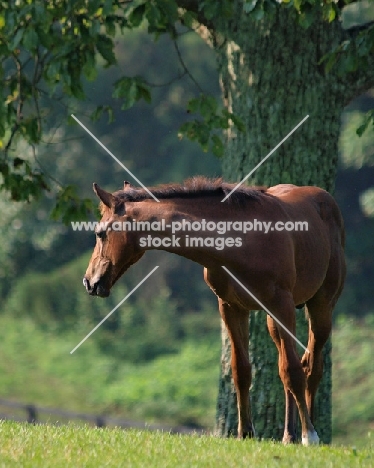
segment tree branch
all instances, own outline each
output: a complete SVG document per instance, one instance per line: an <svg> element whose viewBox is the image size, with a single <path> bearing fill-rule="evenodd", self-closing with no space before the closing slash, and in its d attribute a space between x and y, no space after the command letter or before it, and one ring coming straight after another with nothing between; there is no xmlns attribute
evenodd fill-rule
<svg viewBox="0 0 374 468"><path fill-rule="evenodd" d="M200 92L204 94L204 91L200 85L188 69L183 59L178 45L176 40L173 41L173 42L180 64L181 64L184 71L189 77L199 90Z"/></svg>

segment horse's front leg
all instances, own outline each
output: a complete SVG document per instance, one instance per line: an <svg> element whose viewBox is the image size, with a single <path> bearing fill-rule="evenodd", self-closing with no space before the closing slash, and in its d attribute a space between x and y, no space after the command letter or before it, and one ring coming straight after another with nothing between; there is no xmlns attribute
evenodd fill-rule
<svg viewBox="0 0 374 468"><path fill-rule="evenodd" d="M221 316L227 328L231 345L231 366L234 383L237 395L238 415L238 438L254 437L254 430L251 418L251 414L249 396L249 390L251 383L251 366L249 360L248 348L249 342L249 332L248 334L249 325L248 321L249 317L249 312L234 305L229 304L219 299L219 307Z"/></svg>

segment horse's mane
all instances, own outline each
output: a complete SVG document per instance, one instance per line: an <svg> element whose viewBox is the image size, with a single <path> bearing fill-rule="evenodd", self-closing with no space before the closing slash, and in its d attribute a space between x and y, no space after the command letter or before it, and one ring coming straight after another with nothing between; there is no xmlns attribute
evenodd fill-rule
<svg viewBox="0 0 374 468"><path fill-rule="evenodd" d="M221 178L211 179L201 176L196 176L186 180L181 184L165 184L149 188L150 192L158 199L163 199L182 198L187 199L211 196L221 196L223 199L237 185L224 182ZM227 200L228 202L241 204L246 200L260 200L264 195L267 189L266 187L251 187L240 185ZM145 189L131 186L129 188L115 192L113 195L124 201L128 201L135 202L153 198Z"/></svg>

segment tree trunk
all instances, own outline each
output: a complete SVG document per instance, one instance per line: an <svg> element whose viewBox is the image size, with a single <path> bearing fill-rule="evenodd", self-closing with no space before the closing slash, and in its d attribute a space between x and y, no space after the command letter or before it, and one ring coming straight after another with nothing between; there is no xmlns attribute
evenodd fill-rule
<svg viewBox="0 0 374 468"><path fill-rule="evenodd" d="M233 20L216 26L221 35L217 35L216 49L225 104L229 110L240 116L245 124L246 133L237 133L231 128L228 133L222 172L226 180L239 181L244 177L309 113L309 118L254 174L249 183L271 186L280 183L293 183L297 185L314 185L333 191L337 165L340 118L344 105L358 91L358 81L353 84L334 73L326 74L319 62L323 55L343 38L339 22L315 24L312 28L306 30L297 25L296 13L291 10L277 9L272 17L257 21L242 12L242 2L235 0L236 10ZM284 408L283 388L278 374L276 349L267 332L265 312L259 311L250 313L250 353L253 369L253 381L251 391L252 412L257 437L281 439L283 434ZM222 332L222 363L217 410L216 433L222 436L235 435L237 431L237 418L236 397L231 377L229 340L224 326ZM317 395L315 426L322 442L331 443L331 340L324 349L324 376ZM304 312L298 310L297 336L306 346L307 342L307 325ZM219 37L224 37L225 41L219 42Z"/></svg>

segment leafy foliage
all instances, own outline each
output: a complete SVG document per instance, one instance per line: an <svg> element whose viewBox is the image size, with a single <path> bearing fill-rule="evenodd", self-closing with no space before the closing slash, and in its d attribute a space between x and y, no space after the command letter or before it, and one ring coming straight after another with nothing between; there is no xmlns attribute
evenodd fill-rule
<svg viewBox="0 0 374 468"><path fill-rule="evenodd" d="M18 168L17 141L23 140L32 145L39 145L49 128L55 102L63 103L67 115L73 102L87 99L83 81L97 79L99 66L110 67L117 64L117 51L115 39L119 33L144 27L157 40L165 33L175 41L180 35L180 25L194 30L200 23L211 30L222 21L229 20L233 12L233 4L228 0L220 2L209 0L198 2L190 2L159 0L127 2L120 0L102 2L95 0L54 0L50 2L22 0L15 2L1 2L0 23L0 96L0 147L3 151L0 161L0 172L3 178L0 189L7 191L13 200L30 200L37 197L50 188L43 170L30 162L22 164L22 171ZM224 109L218 109L213 97L207 93L192 100L188 105L189 112L195 112L201 116L184 123L179 133L199 143L204 151L211 150L218 156L222 156L224 144L220 134L231 126L243 132L242 124L236 116ZM279 8L293 8L297 13L296 17L306 28L316 21L336 21L340 14L341 4L331 0L324 2L322 7L307 0L289 0L280 4L272 0L244 0L243 5L243 14L250 14L259 21ZM366 67L373 48L373 27L340 44L328 59L328 68L339 60L343 72ZM128 109L140 100L151 101L151 87L142 76L125 76L118 77L114 85L113 96L122 101L122 110ZM71 209L63 212L57 207L53 216L60 214L67 221L69 212L74 218L86 211L88 207L84 200L81 205L71 196ZM100 104L92 113L92 119L97 119L106 111L111 122L114 117L113 106ZM64 199L63 191L59 199Z"/></svg>
<svg viewBox="0 0 374 468"><path fill-rule="evenodd" d="M138 27L144 13L153 31L166 31L171 18L177 19L177 11L170 8L170 2L156 2L126 6L120 1L102 3L97 1L70 1L32 2L24 0L19 2L3 2L0 17L0 51L2 58L0 69L2 102L0 108L0 145L3 149L0 167L4 180L0 187L9 192L13 200L26 200L40 196L41 192L49 189L42 174L34 170L29 163L22 162L24 172L13 170L21 165L19 157L9 154L16 140L22 138L32 145L39 144L48 126L49 102L61 100L63 95L74 99L83 100L86 96L83 86L83 79L92 80L97 78L98 56L102 58L105 68L117 64L114 49L114 35L125 27ZM149 102L151 98L149 88L140 77L123 77L115 83L114 96L123 99L123 108L128 108L141 98ZM86 200L78 203L71 187L66 187L58 197L58 205L53 214L68 219L68 213L73 217L81 216L89 208ZM107 106L98 109L93 117L97 117L105 109L112 119L112 110ZM72 202L69 210L62 210L62 203L66 203Z"/></svg>
<svg viewBox="0 0 374 468"><path fill-rule="evenodd" d="M341 135L340 142L342 161L345 167L354 167L358 169L365 166L374 166L374 153L373 142L374 136L373 131L370 127L372 123L372 118L374 111L368 111L367 113L351 112L346 116Z"/></svg>
<svg viewBox="0 0 374 468"><path fill-rule="evenodd" d="M22 0L18 2L3 2L0 17L0 51L3 58L0 67L2 104L0 108L0 145L3 149L0 170L4 180L0 187L9 192L13 200L26 200L40 196L43 190L49 190L42 172L34 170L30 163L23 163L24 172L12 170L21 165L18 156L11 156L11 150L16 148L15 143L21 138L33 145L39 144L49 124L50 104L67 97L68 106L72 99L81 100L86 98L82 79L96 80L100 56L105 68L117 64L114 46L114 38L119 31L140 27L145 19L149 31L156 38L165 32L175 39L177 35L175 23L183 16L185 23L191 25L196 15L178 11L177 2L161 0L149 2L130 2L114 1L102 3L97 1L75 0L45 2ZM151 102L150 86L140 77L121 76L114 85L113 97L123 100L122 109L128 109L141 99ZM90 208L86 199L80 203L70 187L65 187L58 196L57 205L53 213L54 218L60 216L64 221L81 216ZM98 119L104 111L108 113L110 122L114 116L112 106L100 105L92 114L92 119Z"/></svg>
<svg viewBox="0 0 374 468"><path fill-rule="evenodd" d="M66 224L70 221L79 221L83 219L87 219L90 213L96 213L99 218L99 214L96 206L91 199L81 199L78 195L75 187L71 185L67 185L62 188L58 194L57 197L56 203L51 213L51 218L56 221L61 219Z"/></svg>
<svg viewBox="0 0 374 468"><path fill-rule="evenodd" d="M18 2L3 2L0 17L0 51L2 58L0 69L1 82L0 87L1 102L0 111L0 139L4 152L1 159L1 171L4 181L1 187L9 192L14 200L25 200L40 196L41 192L49 189L42 174L37 173L26 161L21 164L19 156L11 157L10 152L16 139L21 137L32 145L40 144L43 133L48 125L48 101L61 99L62 94L78 99L85 98L82 83L82 78L92 79L96 78L97 52L103 57L106 67L116 63L113 48L114 23L121 28L126 23L123 15L113 12L113 8L100 8L100 2L71 1L33 2L22 0ZM22 164L24 172L9 170L12 166L18 169Z"/></svg>
<svg viewBox="0 0 374 468"><path fill-rule="evenodd" d="M344 42L339 44L327 55L322 60L326 62L326 69L330 71L333 66L338 66L341 74L352 72L359 70L367 70L370 65L371 57L374 51L374 25L368 25L367 27L359 28L357 33L353 30L353 31Z"/></svg>
<svg viewBox="0 0 374 468"><path fill-rule="evenodd" d="M123 77L114 83L114 88L113 97L123 99L123 104L121 108L123 111L131 107L138 101L143 98L148 104L151 100L151 95L149 87L141 77L130 78L128 77Z"/></svg>
<svg viewBox="0 0 374 468"><path fill-rule="evenodd" d="M48 190L48 187L45 176L37 169L35 169L31 166L30 162L17 156L12 161L0 160L0 171L2 175L2 180L0 183L0 190L5 190L9 192L14 201L30 201L33 197L38 198L43 190Z"/></svg>
<svg viewBox="0 0 374 468"><path fill-rule="evenodd" d="M371 123L374 127L374 109L372 110L367 112L363 119L363 121L356 131L357 135L361 137L365 131L369 126Z"/></svg>
<svg viewBox="0 0 374 468"><path fill-rule="evenodd" d="M239 132L244 132L245 128L241 119L226 109L219 109L217 101L213 96L206 95L202 95L197 98L190 100L188 104L188 112L194 114L198 113L201 117L201 120L195 119L181 125L179 135L181 139L184 136L188 137L190 140L198 142L205 152L210 150L218 157L222 157L224 150L224 144L217 130L227 130L232 125L236 127Z"/></svg>

